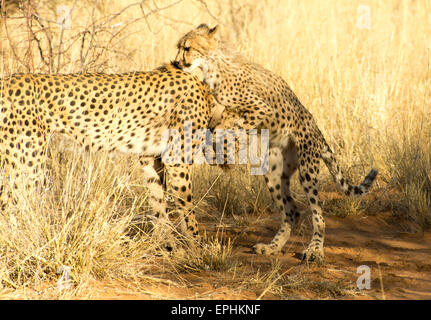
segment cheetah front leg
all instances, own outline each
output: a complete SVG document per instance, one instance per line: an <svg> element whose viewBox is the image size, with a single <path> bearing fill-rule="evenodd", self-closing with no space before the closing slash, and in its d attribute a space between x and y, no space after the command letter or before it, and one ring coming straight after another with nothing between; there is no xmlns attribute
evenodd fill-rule
<svg viewBox="0 0 431 320"><path fill-rule="evenodd" d="M240 163L244 160L235 159L241 155L247 154L246 145L240 144L239 140L246 143L247 135L246 130L262 128L266 118L270 112L270 109L263 103L256 102L255 104L243 107L231 108L225 108L221 117L221 123L214 128L217 139L215 148L217 164L221 165L229 168L231 164ZM217 133L219 129L222 129L222 133L219 137Z"/></svg>
<svg viewBox="0 0 431 320"><path fill-rule="evenodd" d="M277 209L281 212L281 224L280 228L275 236L269 244L260 243L253 246L253 251L258 254L276 254L280 252L290 237L291 232L296 224L300 214L292 197L290 191L290 178L298 168L296 150L293 144L289 144L287 150L283 152L277 148L270 148L270 159L268 172L264 177Z"/></svg>

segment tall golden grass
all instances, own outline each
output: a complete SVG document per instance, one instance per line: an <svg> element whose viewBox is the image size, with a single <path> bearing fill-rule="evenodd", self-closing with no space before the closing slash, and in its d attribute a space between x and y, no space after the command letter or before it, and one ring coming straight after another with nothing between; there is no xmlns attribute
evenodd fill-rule
<svg viewBox="0 0 431 320"><path fill-rule="evenodd" d="M431 57L431 3L426 0L406 1L280 0L233 0L107 1L37 0L21 2L21 10L11 5L2 13L0 27L0 75L5 76L17 72L120 72L151 69L175 57L177 41L182 34L201 23L221 25L221 36L226 39L246 57L283 76L306 107L311 111L346 172L356 182L372 166L381 170L376 187L381 189L379 195L394 213L412 220L422 228L431 224ZM21 211L14 208L0 214L0 282L6 287L16 288L56 279L56 269L63 265L71 266L74 284L85 284L89 277L135 277L151 274L158 246L151 237L127 237L125 231L135 215L145 211L145 192L140 192L139 170L130 171L128 162L109 163L107 156L77 159L68 154L66 164L54 156L51 164L52 190L41 190ZM244 178L244 169L236 169L229 173L216 173L203 167L195 169L195 176L200 175L194 193L216 207L219 212L231 213L264 211L271 203L259 177ZM175 270L175 263L167 258L166 266ZM332 183L326 175L321 185ZM67 8L71 9L71 16L67 18Z"/></svg>

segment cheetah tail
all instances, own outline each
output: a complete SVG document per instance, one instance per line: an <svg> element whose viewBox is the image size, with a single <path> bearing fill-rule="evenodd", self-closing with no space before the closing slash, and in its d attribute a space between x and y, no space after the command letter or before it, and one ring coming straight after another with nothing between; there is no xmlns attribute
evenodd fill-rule
<svg viewBox="0 0 431 320"><path fill-rule="evenodd" d="M325 145L325 147L323 148L321 156L329 170L335 182L339 187L344 194L348 195L362 195L368 192L378 173L378 171L372 168L361 184L357 186L353 185L344 177L342 172L339 166L336 161L336 159L329 146Z"/></svg>

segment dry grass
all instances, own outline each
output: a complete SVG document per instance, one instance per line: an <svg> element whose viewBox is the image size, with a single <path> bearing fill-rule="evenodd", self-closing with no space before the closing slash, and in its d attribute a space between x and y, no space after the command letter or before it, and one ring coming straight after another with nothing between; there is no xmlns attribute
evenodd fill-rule
<svg viewBox="0 0 431 320"><path fill-rule="evenodd" d="M398 215L408 217L423 229L431 224L430 200L431 192L431 130L431 72L430 67L431 9L429 1L294 1L210 0L130 1L57 1L41 0L37 1L21 1L22 8L3 12L0 21L0 75L5 76L17 72L119 72L150 69L174 58L176 41L186 31L203 22L222 25L222 35L233 43L246 56L283 76L307 108L312 112L343 167L355 182L365 175L371 165L381 170L376 188L393 189L399 194L393 208ZM139 279L154 273L154 266L162 264L175 273L181 258L160 256L156 240L144 233L133 236L128 235L132 218L146 212L144 187L139 181L139 168L131 169L129 161L111 161L107 155L63 155L67 161L61 160L55 151L48 165L51 183L47 189L37 191L22 201L22 207L12 207L0 213L0 282L5 288L38 287L47 281L56 282L58 267L69 266L75 290L79 290L93 277ZM228 174L214 168L202 167L195 169L195 195L224 215L262 214L271 204L261 178L246 176L244 168L237 168ZM208 268L217 270L231 267L231 245L212 238L206 253L191 261L193 268ZM330 211L361 215L365 210L354 200L346 200L342 206L336 204ZM279 271L261 276L262 288L272 283L271 292L279 291L283 278ZM366 4L371 14L370 29L358 28L363 12L358 6ZM332 183L324 170L322 184L325 190L333 190ZM58 5L66 5L72 8L70 19L65 17ZM60 28L58 23L63 21L65 28Z"/></svg>
<svg viewBox="0 0 431 320"><path fill-rule="evenodd" d="M249 168L243 165L229 169L221 169L217 167L209 166L195 166L194 175L202 178L196 180L194 194L200 199L204 196L206 203L216 208L220 212L226 215L257 215L264 212L267 209L271 207L272 203L271 197L267 189L266 184L262 176L253 176L249 174Z"/></svg>
<svg viewBox="0 0 431 320"><path fill-rule="evenodd" d="M2 284L15 288L31 285L37 287L48 281L56 281L63 267L69 268L70 282L77 291L92 278L137 278L154 273L150 269L166 262L167 269L175 270L175 257L168 257L160 247L164 241L144 232L131 232L135 216L144 215L149 209L145 205L146 192L138 178L132 178L131 171L126 169L123 162L113 163L107 155L82 154L71 155L65 165L51 160L51 179L54 183L50 184L44 189L38 188L32 192L18 190L16 196L20 200L18 206L14 205L4 210L0 216L2 227L0 231L0 253L2 260L0 276ZM140 191L136 192L138 186Z"/></svg>

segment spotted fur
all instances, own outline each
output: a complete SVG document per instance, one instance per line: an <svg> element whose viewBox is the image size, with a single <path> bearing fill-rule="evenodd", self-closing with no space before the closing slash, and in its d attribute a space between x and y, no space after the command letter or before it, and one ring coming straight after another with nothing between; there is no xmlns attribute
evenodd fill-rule
<svg viewBox="0 0 431 320"><path fill-rule="evenodd" d="M160 157L167 143L162 138L164 130L176 129L180 132L181 140L176 142L184 145L184 121L192 122L193 131L207 127L212 111L214 100L207 87L195 77L168 64L153 71L118 74L70 74L66 75L26 74L17 74L0 80L0 138L2 202L3 206L12 201L9 186L13 189L22 186L30 188L37 183L43 183L43 168L45 160L47 139L52 132L59 132L68 136L83 145L84 149L114 151L139 155L150 194L149 201L153 207L155 217L167 220L164 192L158 170L161 166ZM199 235L193 208L190 165L186 164L165 165L167 179L175 200L176 206L182 216L182 233L196 240ZM202 141L192 140L193 149ZM181 156L183 160L185 150L181 149Z"/></svg>

